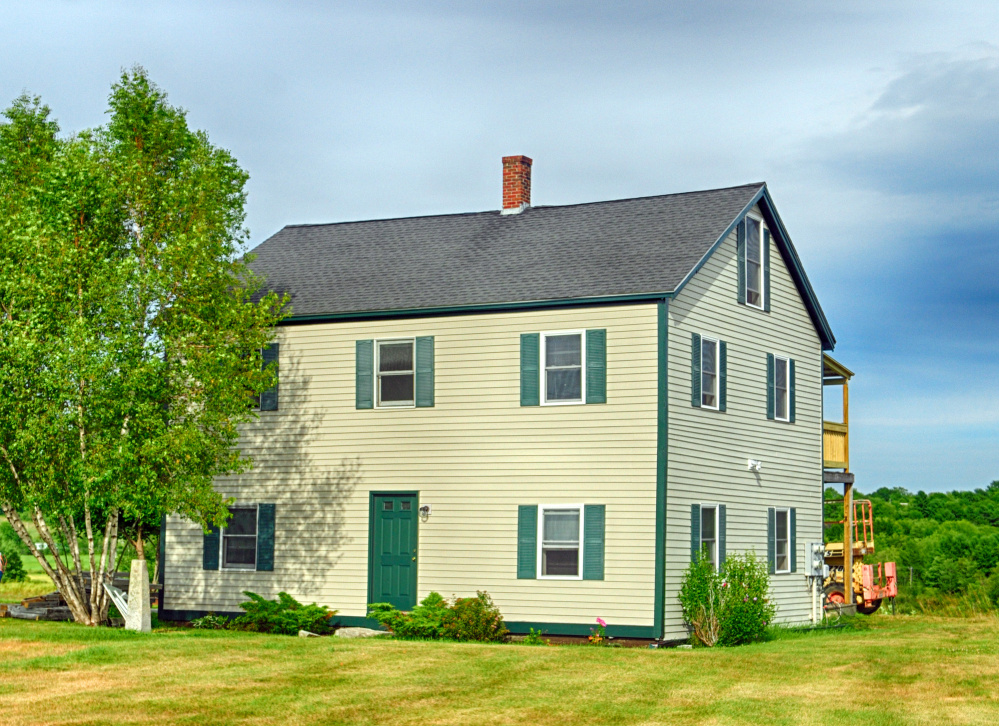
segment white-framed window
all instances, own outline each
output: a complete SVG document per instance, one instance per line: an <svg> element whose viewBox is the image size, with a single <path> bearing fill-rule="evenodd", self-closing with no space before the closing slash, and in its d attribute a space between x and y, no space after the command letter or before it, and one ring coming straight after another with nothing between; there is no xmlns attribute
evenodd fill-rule
<svg viewBox="0 0 999 726"><path fill-rule="evenodd" d="M543 405L581 404L585 402L585 331L580 330L541 333L542 394L541 401Z"/></svg>
<svg viewBox="0 0 999 726"><path fill-rule="evenodd" d="M763 246L765 237L764 232L765 226L761 220L747 215L745 222L746 227L745 252L746 304L752 306L763 309L764 305L763 293L764 289L764 251Z"/></svg>
<svg viewBox="0 0 999 726"><path fill-rule="evenodd" d="M789 421L789 359L775 356L774 361L774 401L775 405L774 410L776 420L785 421Z"/></svg>
<svg viewBox="0 0 999 726"><path fill-rule="evenodd" d="M415 339L402 339L380 340L375 342L376 354L375 368L376 372L376 404L379 408L402 407L415 407Z"/></svg>
<svg viewBox="0 0 999 726"><path fill-rule="evenodd" d="M227 525L221 531L221 561L223 569L256 570L256 559L258 523L258 508L254 506L235 506L228 508L231 516Z"/></svg>
<svg viewBox="0 0 999 726"><path fill-rule="evenodd" d="M714 505L701 505L700 510L701 521L700 526L700 545L701 557L708 557L715 569L719 567L718 552L718 507Z"/></svg>
<svg viewBox="0 0 999 726"><path fill-rule="evenodd" d="M719 344L717 340L701 337L701 404L702 408L719 409L719 394L718 390L719 380Z"/></svg>
<svg viewBox="0 0 999 726"><path fill-rule="evenodd" d="M570 505L540 505L538 521L538 570L541 578L554 579L582 579L582 565L583 505L579 504Z"/></svg>
<svg viewBox="0 0 999 726"><path fill-rule="evenodd" d="M790 510L786 508L777 508L775 512L775 573L786 573L790 572Z"/></svg>

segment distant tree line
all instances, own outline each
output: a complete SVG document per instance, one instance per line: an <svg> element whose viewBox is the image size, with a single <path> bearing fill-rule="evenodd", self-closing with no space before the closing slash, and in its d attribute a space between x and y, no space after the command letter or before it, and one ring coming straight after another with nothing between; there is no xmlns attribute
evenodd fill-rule
<svg viewBox="0 0 999 726"><path fill-rule="evenodd" d="M999 481L994 481L984 489L941 493L911 492L903 488L881 488L869 494L855 492L854 499L868 499L873 503L875 554L866 558L868 562L897 562L900 585L908 586L911 580L913 595L928 590L959 596L977 588L985 591L995 605L999 602ZM826 520L842 519L842 504L828 502L843 497L832 488L826 490ZM827 528L826 541L835 541L842 537L842 526Z"/></svg>

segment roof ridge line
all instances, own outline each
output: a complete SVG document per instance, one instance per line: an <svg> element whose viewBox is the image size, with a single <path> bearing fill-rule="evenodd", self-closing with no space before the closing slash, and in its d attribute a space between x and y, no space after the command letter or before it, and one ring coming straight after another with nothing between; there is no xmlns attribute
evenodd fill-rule
<svg viewBox="0 0 999 726"><path fill-rule="evenodd" d="M525 211L536 209L559 209L651 199L658 199L666 197L675 197L765 186L766 182L755 182L735 186L653 195L630 197L615 199L555 205L536 205L528 207ZM362 224L420 219L431 219L445 217L466 217L484 215L492 215L501 216L500 210L484 210L476 212L463 212L402 216L384 218L349 220L334 222L302 223L285 225L281 229L316 227L324 227L355 224Z"/></svg>

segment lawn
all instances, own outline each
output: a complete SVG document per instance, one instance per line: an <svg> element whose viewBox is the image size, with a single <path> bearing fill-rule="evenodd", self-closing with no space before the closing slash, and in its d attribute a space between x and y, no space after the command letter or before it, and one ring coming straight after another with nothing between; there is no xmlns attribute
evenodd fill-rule
<svg viewBox="0 0 999 726"><path fill-rule="evenodd" d="M564 646L559 647L405 642L383 638L364 640L319 639L168 629L144 636L120 630L89 629L71 624L0 621L0 724L649 724L864 724L993 724L999 722L999 618L955 619L902 616L869 618L858 628L787 636L773 642L733 649L660 650Z"/></svg>

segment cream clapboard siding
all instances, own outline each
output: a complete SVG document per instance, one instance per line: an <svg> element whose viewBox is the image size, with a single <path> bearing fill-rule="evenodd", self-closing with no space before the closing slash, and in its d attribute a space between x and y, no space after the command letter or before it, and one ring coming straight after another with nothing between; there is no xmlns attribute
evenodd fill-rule
<svg viewBox="0 0 999 726"><path fill-rule="evenodd" d="M434 512L419 528L419 598L434 589L449 597L488 590L507 620L592 624L596 616L618 625L652 625L654 612L656 443L657 317L655 305L624 306L292 326L281 328L280 412L266 412L245 430L243 446L257 461L253 472L217 483L218 489L244 503L276 502L275 567L273 572L203 571L201 529L177 517L168 520L165 595L166 609L236 611L246 589L271 597L283 589L302 601L327 604L347 616L365 616L367 599L369 492L415 490ZM590 503L606 505L605 581L516 580L518 504ZM520 407L520 333L606 327L607 333L607 404ZM434 409L355 410L355 340L434 335L436 396ZM356 459L360 470L356 481L337 471Z"/></svg>
<svg viewBox="0 0 999 726"><path fill-rule="evenodd" d="M767 507L796 507L798 572L771 577L781 621L807 621L812 601L804 573L806 544L822 540L821 509L822 483L821 346L816 330L775 245L771 242L771 313L738 304L736 236L733 232L669 305L669 409L666 590L664 603L666 638L685 636L677 595L681 576L690 560L690 511L692 503L723 504L727 507L727 551L754 551L765 560L767 555ZM696 333L727 341L727 412L718 412L691 406L691 334ZM793 425L766 419L766 353L792 357L796 365L796 421ZM759 477L747 469L750 457L764 462Z"/></svg>

